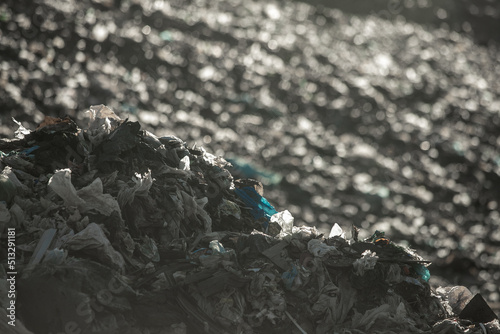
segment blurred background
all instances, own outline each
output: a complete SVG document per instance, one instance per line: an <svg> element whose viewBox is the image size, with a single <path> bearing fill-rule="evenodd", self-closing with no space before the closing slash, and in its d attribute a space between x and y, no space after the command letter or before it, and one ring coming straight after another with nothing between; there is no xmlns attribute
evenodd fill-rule
<svg viewBox="0 0 500 334"><path fill-rule="evenodd" d="M46 116L70 116L85 128L85 112L91 104L108 104L120 117L140 121L143 127L159 136L172 134L233 162L233 175L260 179L265 185L265 196L279 211L287 209L295 216L295 225L309 224L327 233L336 222L349 234L352 224L362 228L361 237L367 237L378 230L397 243L415 248L424 258L431 260L431 285L465 285L475 292L480 292L497 312L500 308L500 205L500 51L500 1L410 0L335 1L217 0L6 0L0 6L0 137L12 138L17 127L12 117L31 130Z"/></svg>

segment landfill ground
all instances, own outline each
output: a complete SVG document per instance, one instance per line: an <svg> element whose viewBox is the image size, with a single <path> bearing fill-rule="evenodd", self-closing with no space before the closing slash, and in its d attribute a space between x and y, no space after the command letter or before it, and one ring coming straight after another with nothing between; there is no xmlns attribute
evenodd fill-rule
<svg viewBox="0 0 500 334"><path fill-rule="evenodd" d="M92 105L108 105L120 118L136 122L159 137L173 135L182 139L190 148L195 145L233 162L234 168L227 168L234 176L260 179L264 184L264 196L278 211L289 210L295 219L294 225L314 226L326 235L336 222L349 235L353 224L360 228L360 239L369 238L377 229L394 243L415 249L420 256L430 261L431 287L463 285L482 295L498 316L500 312L500 54L498 43L483 36L479 42L471 32L458 32L445 26L427 27L399 16L399 10L391 7L358 17L335 9L298 2L222 0L173 1L47 0L1 2L0 8L0 136L11 139L18 127L12 117L33 131L46 115L63 118L67 114L82 128L88 127L86 111ZM474 9L475 17L499 18L497 3L485 1L487 5ZM410 1L416 8L433 8L433 1Z"/></svg>

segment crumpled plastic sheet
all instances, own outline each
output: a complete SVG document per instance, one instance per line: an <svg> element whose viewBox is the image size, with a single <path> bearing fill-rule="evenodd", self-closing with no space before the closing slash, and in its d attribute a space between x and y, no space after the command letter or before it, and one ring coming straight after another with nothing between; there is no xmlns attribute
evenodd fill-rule
<svg viewBox="0 0 500 334"><path fill-rule="evenodd" d="M30 134L31 132L31 131L27 129L19 122L13 118L12 120L18 125L18 129L15 132L15 137L18 139L24 139L25 136Z"/></svg>
<svg viewBox="0 0 500 334"><path fill-rule="evenodd" d="M367 250L366 251L362 253L362 257L353 262L354 272L357 276L361 276L368 270L372 270L374 269L376 264L379 257L375 254L377 253Z"/></svg>
<svg viewBox="0 0 500 334"><path fill-rule="evenodd" d="M143 175L137 173L132 179L133 185L129 186L126 184L122 183L123 185L120 190L117 197L118 203L122 206L133 203L135 196L147 196L150 189L153 183L153 179L151 175L151 171L150 170Z"/></svg>
<svg viewBox="0 0 500 334"><path fill-rule="evenodd" d="M125 272L125 262L121 254L115 250L104 233L101 227L95 223L90 223L86 228L73 236L63 244L63 247L69 250L76 251L80 251L95 256L100 262L118 270L121 272Z"/></svg>
<svg viewBox="0 0 500 334"><path fill-rule="evenodd" d="M315 256L320 257L322 257L329 254L334 255L341 255L342 253L337 250L335 246L331 246L327 245L320 240L318 239L312 239L308 242L307 247L308 251Z"/></svg>
<svg viewBox="0 0 500 334"><path fill-rule="evenodd" d="M263 197L258 194L253 188L249 187L245 187L242 189L235 189L235 193L244 201L246 205L252 208L251 213L255 219L264 218L268 220L275 214L277 213L276 209Z"/></svg>
<svg viewBox="0 0 500 334"><path fill-rule="evenodd" d="M220 205L219 204L219 209L222 215L228 216L232 216L237 219L241 219L241 210L239 206L236 203L229 200L223 199Z"/></svg>
<svg viewBox="0 0 500 334"><path fill-rule="evenodd" d="M16 175L13 171L11 167L7 166L2 170L1 176L8 178L17 191L15 192L27 193L30 189L25 185L19 181L18 177Z"/></svg>
<svg viewBox="0 0 500 334"><path fill-rule="evenodd" d="M93 146L97 146L102 143L107 136L118 126L120 119L111 109L106 106L102 105L96 106L91 106L87 112L89 113L89 126L87 132L89 139Z"/></svg>
<svg viewBox="0 0 500 334"><path fill-rule="evenodd" d="M93 209L107 216L111 215L114 212L121 213L120 208L116 199L109 194L103 193L103 185L101 179L97 178L89 185L80 189L77 191L71 182L71 169L63 169L61 170L57 170L48 182L48 186L62 198L67 206L76 206L83 213Z"/></svg>
<svg viewBox="0 0 500 334"><path fill-rule="evenodd" d="M335 237L336 236L341 236L339 237L345 238L345 234L340 226L336 222L332 227L331 229L328 237L331 238Z"/></svg>
<svg viewBox="0 0 500 334"><path fill-rule="evenodd" d="M293 225L294 219L290 212L287 210L283 210L285 211L278 212L272 215L270 219L271 224L272 223L276 223L282 228L278 237L281 238L287 235L291 235L293 231Z"/></svg>
<svg viewBox="0 0 500 334"><path fill-rule="evenodd" d="M204 209L205 204L208 202L208 198L202 198L196 199L185 192L181 190L181 195L183 199L184 203L185 212L187 213L186 218L196 220L200 217L203 223L205 233L209 233L212 232L212 220L210 216L206 212Z"/></svg>

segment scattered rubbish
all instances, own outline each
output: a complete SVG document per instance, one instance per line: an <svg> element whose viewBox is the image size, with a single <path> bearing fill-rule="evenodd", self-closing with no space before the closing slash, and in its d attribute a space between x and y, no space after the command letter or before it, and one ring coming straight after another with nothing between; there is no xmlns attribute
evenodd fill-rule
<svg viewBox="0 0 500 334"><path fill-rule="evenodd" d="M158 135L160 143L168 146L162 137L171 132L189 143L196 142L221 155L243 157L251 164L284 175L279 185L268 188L264 197L280 211L288 208L297 222L327 230L335 221L344 227L353 223L384 231L396 240L404 240L424 251L436 266L451 269L438 272L448 282L474 285L498 312L500 308L498 291L490 286L500 286L498 262L500 234L500 207L498 203L500 152L497 143L500 120L498 73L498 45L489 41L500 37L499 2L487 1L401 1L395 10L382 1L370 1L361 6L348 2L328 1L322 7L299 1L287 2L286 9L277 2L233 0L225 1L202 0L183 2L136 0L132 1L98 0L68 1L40 0L33 5L28 1L3 1L0 5L3 26L0 40L2 77L0 127L2 137L15 138L12 116L25 128L36 129L45 113L55 117L67 113L81 125L85 115L80 110L98 102L115 106L123 119L142 121L145 129ZM43 167L45 171L31 171L40 190L45 190L46 182L35 176L70 167L75 181L75 165L50 166L53 161L39 159L35 166L21 153L38 145L25 145L22 150L8 148L10 164L23 163L17 170ZM59 138L27 155L70 154L71 162L81 166L82 151L55 145L68 142ZM250 224L245 214L237 223L232 221L233 216L216 216L209 214L218 230L231 226L238 230ZM190 174L178 168L183 155L176 156L168 149L170 172ZM135 233L144 227L139 225L127 231L134 242L143 242ZM212 179L205 185L215 194L221 194ZM70 127L70 122L45 125ZM269 225L268 233L276 235L275 226ZM220 199L207 196L212 205ZM480 35L482 42L470 37ZM119 180L132 187L129 180Z"/></svg>
<svg viewBox="0 0 500 334"><path fill-rule="evenodd" d="M337 250L335 246L330 246L318 239L311 239L307 244L307 248L310 253L315 256L320 257L324 257L325 255L332 254L340 255L341 253Z"/></svg>
<svg viewBox="0 0 500 334"><path fill-rule="evenodd" d="M341 227L336 223L332 226L332 227L329 234L329 238L332 238L338 236L344 238L345 238L345 235ZM355 241L357 241L357 234L356 236ZM355 227L353 227L353 229L354 231Z"/></svg>
<svg viewBox="0 0 500 334"><path fill-rule="evenodd" d="M472 298L465 288L443 289L435 292L430 289L428 263L409 248L397 245L378 231L365 240L358 240L358 228L353 228L352 238L348 240L339 224L334 225L327 238L313 227L294 225L294 218L288 210L278 211L263 197L263 191L255 180L233 180L223 157L215 157L201 148L189 148L177 137L158 137L141 129L138 123L120 119L107 106L93 106L90 110L90 123L87 129L80 129L69 119L48 118L34 131L23 130L19 139L0 141L2 175L12 181L6 201L0 204L1 229L15 228L17 234L18 308L19 322L38 334L65 332L68 323L80 333L125 333L134 327L134 333L178 332L183 333L265 333L286 332L315 333L390 333L438 333L446 333L454 323L448 320L453 317L470 322L469 327L478 330L488 328L489 333L499 333L498 321L481 296Z"/></svg>
<svg viewBox="0 0 500 334"><path fill-rule="evenodd" d="M117 270L120 272L124 272L125 266L125 262L121 254L115 250L107 238L100 226L95 223L90 223L86 228L69 238L63 245L64 248L71 252L81 252L86 255L90 256L99 262Z"/></svg>
<svg viewBox="0 0 500 334"><path fill-rule="evenodd" d="M289 235L291 235L293 231L293 225L294 219L290 212L288 210L284 210L286 211L278 212L272 215L270 219L270 223L275 223L279 225L281 229L280 236L283 237Z"/></svg>

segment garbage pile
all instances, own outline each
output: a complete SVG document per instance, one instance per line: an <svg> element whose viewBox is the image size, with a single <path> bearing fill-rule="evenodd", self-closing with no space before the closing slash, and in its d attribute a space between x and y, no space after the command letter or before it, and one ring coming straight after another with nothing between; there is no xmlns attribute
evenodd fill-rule
<svg viewBox="0 0 500 334"><path fill-rule="evenodd" d="M10 327L4 315L0 324L2 332L37 333L387 333L500 333L497 317L479 294L474 297L465 286L430 289L428 263L412 250L395 244L378 230L369 239L359 240L355 221L349 237L337 223L326 237L313 227L294 226L294 217L286 210L278 212L264 197L262 184L252 179L235 180L227 169L229 162L198 147L188 148L182 140L174 136L159 137L142 129L139 123L121 119L107 106L90 107L88 128L80 129L72 119L48 117L32 132L19 124L15 139L0 140L0 228L3 244L8 227L16 230L17 296L18 327ZM5 307L5 288L2 284L2 311ZM6 276L6 260L2 260L2 276Z"/></svg>
<svg viewBox="0 0 500 334"><path fill-rule="evenodd" d="M229 159L235 168L250 164L254 177L267 184L265 197L276 206L290 210L296 221L327 231L334 221L346 227L352 221L364 228L359 235L366 239L374 230L383 230L396 242L407 242L432 263L431 285L464 285L483 295L495 311L500 314L500 158L500 73L498 44L478 45L469 35L456 32L442 24L449 20L463 27L476 28L472 19L454 19L461 7L477 13L475 21L497 20L492 1L474 1L474 7L459 1L398 1L399 5L387 9L387 1L362 2L363 16L354 16L332 7L340 1L324 1L324 5L309 5L301 1L245 0L164 1L160 0L9 0L0 2L0 106L0 137L13 138L12 116L33 130L47 115L64 118L67 113L80 125L85 107L102 103L112 107L121 118L141 122L141 127L161 137L172 133L190 144L196 142L214 154ZM446 12L448 17L433 28L400 17L409 13L412 17L426 12L429 21ZM356 6L357 2L342 1L342 8ZM489 29L491 37L499 29Z"/></svg>

